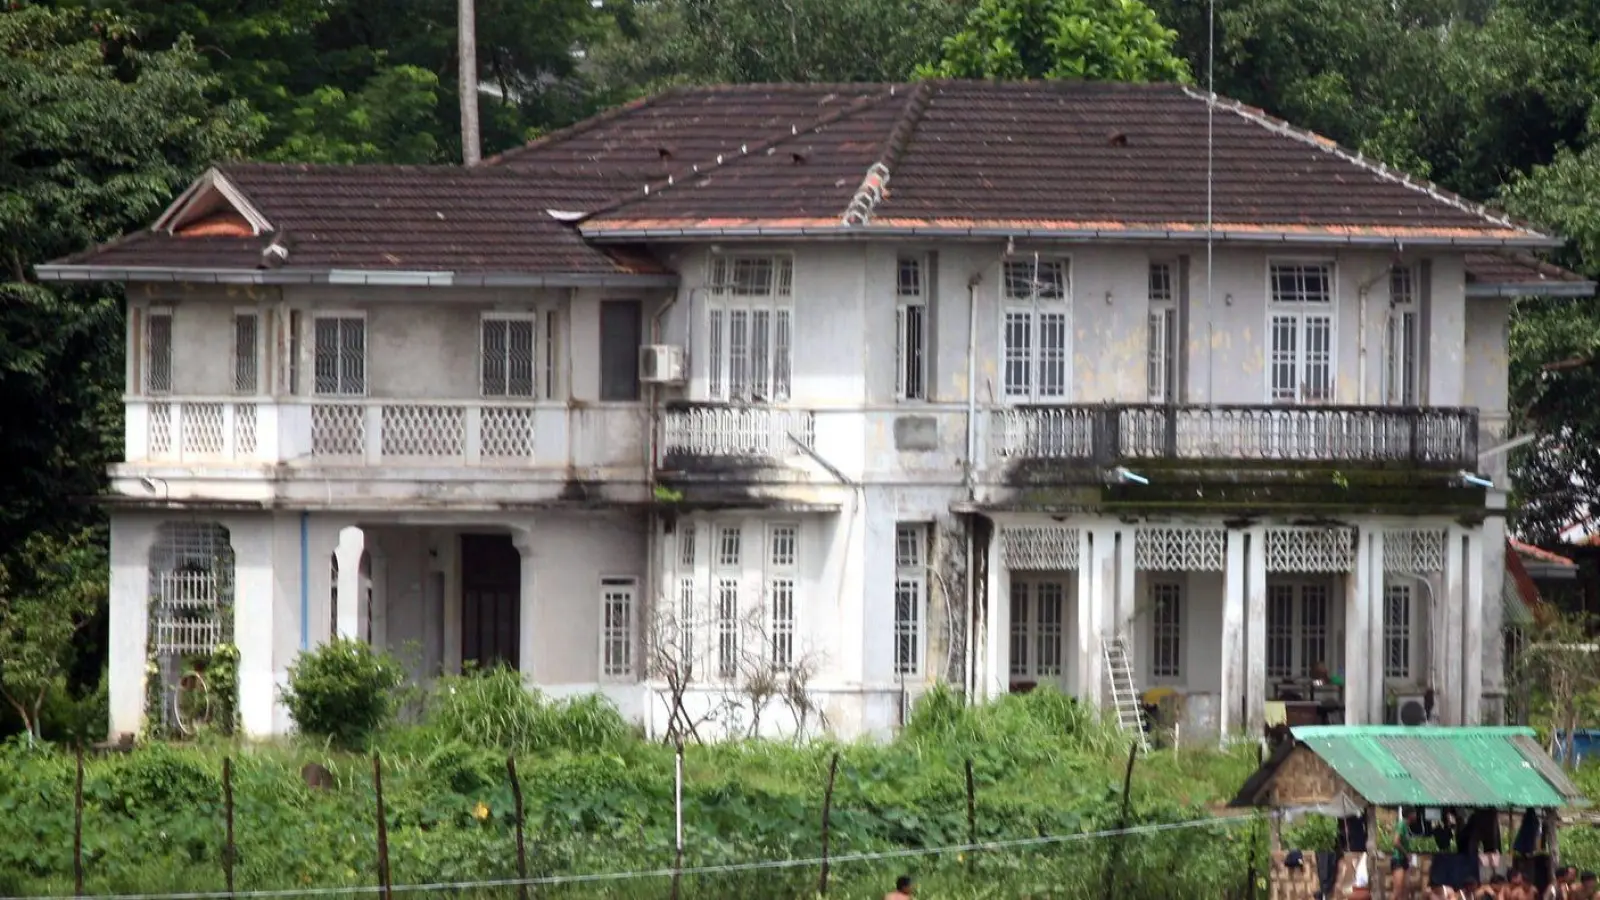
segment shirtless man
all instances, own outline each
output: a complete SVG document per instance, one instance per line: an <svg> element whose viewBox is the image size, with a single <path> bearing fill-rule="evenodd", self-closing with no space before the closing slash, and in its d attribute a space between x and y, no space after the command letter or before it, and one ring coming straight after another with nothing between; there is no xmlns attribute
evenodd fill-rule
<svg viewBox="0 0 1600 900"><path fill-rule="evenodd" d="M884 900L912 900L915 889L913 879L908 875L903 875L896 879L895 890L885 895Z"/></svg>
<svg viewBox="0 0 1600 900"><path fill-rule="evenodd" d="M1504 900L1533 900L1533 889L1522 871L1513 868L1508 877L1508 885L1504 895Z"/></svg>

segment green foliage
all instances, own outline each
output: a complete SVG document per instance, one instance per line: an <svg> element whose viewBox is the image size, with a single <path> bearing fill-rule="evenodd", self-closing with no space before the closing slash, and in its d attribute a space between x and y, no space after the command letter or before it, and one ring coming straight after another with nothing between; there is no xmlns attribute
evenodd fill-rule
<svg viewBox="0 0 1600 900"><path fill-rule="evenodd" d="M617 747L632 736L632 729L602 695L586 695L551 703L525 686L519 672L502 666L439 680L427 704L424 725L431 738L477 748L537 754L559 749L576 752L600 750Z"/></svg>
<svg viewBox="0 0 1600 900"><path fill-rule="evenodd" d="M375 652L366 642L350 639L335 639L301 655L289 671L289 683L283 691L283 699L300 733L328 739L335 748L356 749L366 747L373 736L392 722L397 708L395 694L404 680L402 669L398 662L385 653Z"/></svg>
<svg viewBox="0 0 1600 900"><path fill-rule="evenodd" d="M80 532L59 540L42 533L30 537L23 545L21 556L28 561L25 566L0 564L0 694L21 717L29 736L39 737L42 706L49 695L64 692L65 674L71 662L74 636L105 598L108 561L104 550L89 532Z"/></svg>
<svg viewBox="0 0 1600 900"><path fill-rule="evenodd" d="M938 61L921 69L923 74L949 77L1018 79L1039 78L1106 80L1133 82L1188 80L1187 65L1173 53L1177 33L1161 24L1152 10L1140 0L978 0L959 31L943 40Z"/></svg>

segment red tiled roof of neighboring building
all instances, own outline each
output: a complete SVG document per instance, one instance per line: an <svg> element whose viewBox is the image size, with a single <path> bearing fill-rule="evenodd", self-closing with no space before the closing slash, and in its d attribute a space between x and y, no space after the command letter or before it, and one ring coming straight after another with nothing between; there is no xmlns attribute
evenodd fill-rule
<svg viewBox="0 0 1600 900"><path fill-rule="evenodd" d="M1508 539L1508 544L1520 555L1543 563L1561 566L1577 566L1572 559L1514 539Z"/></svg>

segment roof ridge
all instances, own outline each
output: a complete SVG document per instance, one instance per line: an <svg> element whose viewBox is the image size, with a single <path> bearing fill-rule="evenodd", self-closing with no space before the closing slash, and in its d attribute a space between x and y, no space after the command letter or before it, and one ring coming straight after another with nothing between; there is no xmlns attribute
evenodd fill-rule
<svg viewBox="0 0 1600 900"><path fill-rule="evenodd" d="M680 86L674 86L604 110L565 127L549 132L523 144L482 159L476 168L495 167L524 153L556 144L584 133L629 113L652 106L663 99L684 93L686 89Z"/></svg>
<svg viewBox="0 0 1600 900"><path fill-rule="evenodd" d="M1177 85L1184 95L1201 102L1210 102L1268 130L1299 141L1361 168L1382 179L1405 187L1458 210L1504 228L1520 230L1539 237L1549 237L1542 232L1505 214L1492 211L1484 204L1472 202L1425 179L1418 179L1344 147L1332 139L1309 130L1299 128L1260 109L1214 93L1201 91L1185 85Z"/></svg>
<svg viewBox="0 0 1600 900"><path fill-rule="evenodd" d="M777 134L754 144L741 144L738 155L718 154L710 165L693 164L686 170L682 169L652 183L645 183L642 197L628 192L588 212L579 222L610 213L671 188L679 182L772 149L805 134L810 134L821 128L835 123L870 108L894 96L896 85L888 84L887 90L865 96L819 117L804 126L792 125L790 132Z"/></svg>
<svg viewBox="0 0 1600 900"><path fill-rule="evenodd" d="M841 218L843 225L868 224L876 206L884 197L894 167L920 122L930 102L933 89L931 82L925 80L916 83L909 93L900 113L885 140L884 148L877 161L869 166L860 185L847 206Z"/></svg>

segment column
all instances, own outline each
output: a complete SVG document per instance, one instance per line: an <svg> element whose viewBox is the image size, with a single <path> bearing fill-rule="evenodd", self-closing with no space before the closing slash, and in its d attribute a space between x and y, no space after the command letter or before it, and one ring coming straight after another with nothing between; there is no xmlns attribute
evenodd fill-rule
<svg viewBox="0 0 1600 900"><path fill-rule="evenodd" d="M338 576L334 591L337 602L334 612L335 636L342 639L356 639L360 634L361 611L365 598L362 586L361 559L365 549L365 537L360 528L350 527L339 532L337 545L334 552L338 567Z"/></svg>
<svg viewBox="0 0 1600 900"><path fill-rule="evenodd" d="M1464 673L1462 654L1464 644L1463 611L1465 600L1464 567L1464 544L1466 529L1451 525L1446 534L1446 570L1444 574L1444 589L1440 594L1442 632L1436 645L1440 650L1439 681L1435 683L1436 709L1443 725L1464 725L1463 679Z"/></svg>
<svg viewBox="0 0 1600 900"><path fill-rule="evenodd" d="M1244 725L1241 719L1241 698L1244 692L1243 663L1245 658L1244 645L1244 616L1246 604L1246 572L1245 531L1229 528L1226 535L1226 556L1220 654L1220 687L1217 712L1220 736L1225 740Z"/></svg>
<svg viewBox="0 0 1600 900"><path fill-rule="evenodd" d="M986 607L985 664L982 670L982 698L993 700L1005 695L1009 690L1009 667L1010 595L1009 573L1005 563L1005 530L997 522L994 526L988 550L988 563L986 589Z"/></svg>
<svg viewBox="0 0 1600 900"><path fill-rule="evenodd" d="M1116 559L1116 531L1114 527L1095 527L1080 529L1079 548L1078 657L1078 693L1081 698L1096 707L1100 706L1105 690L1105 678L1102 641L1107 637L1107 622L1114 603L1114 583Z"/></svg>
<svg viewBox="0 0 1600 900"><path fill-rule="evenodd" d="M537 670L535 664L538 655L536 646L537 630L537 612L535 584L536 563L533 542L533 529L529 527L514 527L511 532L513 543L521 557L519 602L520 608L519 620L518 655L519 668L524 685L537 685Z"/></svg>
<svg viewBox="0 0 1600 900"><path fill-rule="evenodd" d="M1127 637L1130 647L1134 644L1131 624L1137 612L1136 579L1136 560L1135 551L1137 536L1137 526L1128 526L1118 534L1115 580L1115 602L1112 621L1108 625L1108 630Z"/></svg>
<svg viewBox="0 0 1600 900"><path fill-rule="evenodd" d="M368 549L372 597L368 640L373 647L379 649L388 649L387 631L388 619L388 557L380 542Z"/></svg>
<svg viewBox="0 0 1600 900"><path fill-rule="evenodd" d="M299 572L298 543L279 541L276 516L268 515L233 518L226 522L235 559L234 586L234 643L239 652L238 696L241 728L247 737L266 737L275 733L278 663L275 647L280 576Z"/></svg>
<svg viewBox="0 0 1600 900"><path fill-rule="evenodd" d="M1484 595L1483 534L1481 527L1464 530L1465 544L1463 563L1463 580L1465 584L1463 619L1462 676L1462 725L1478 725L1482 717L1484 635L1483 626Z"/></svg>
<svg viewBox="0 0 1600 900"><path fill-rule="evenodd" d="M108 673L109 699L109 737L114 741L121 735L138 735L144 723L148 649L149 607L152 592L149 568L151 550L158 526L157 519L129 513L112 513L110 520L109 622Z"/></svg>
<svg viewBox="0 0 1600 900"><path fill-rule="evenodd" d="M1352 725L1369 724L1368 702L1375 667L1381 682L1381 660L1371 657L1372 602L1369 557L1369 536L1363 528L1357 531L1353 570L1344 574L1344 683L1345 723Z"/></svg>
<svg viewBox="0 0 1600 900"><path fill-rule="evenodd" d="M1374 528L1367 536L1367 577L1371 587L1369 593L1369 639L1367 655L1371 675L1367 697L1367 714L1371 724L1382 724L1387 703L1385 676L1385 599L1387 582L1385 535L1382 529ZM1424 594L1418 587L1414 593L1419 601Z"/></svg>
<svg viewBox="0 0 1600 900"><path fill-rule="evenodd" d="M1256 526L1245 530L1249 540L1246 551L1246 608L1245 621L1247 658L1245 723L1248 737L1254 741L1263 734L1266 696L1266 596L1267 592L1266 527Z"/></svg>

